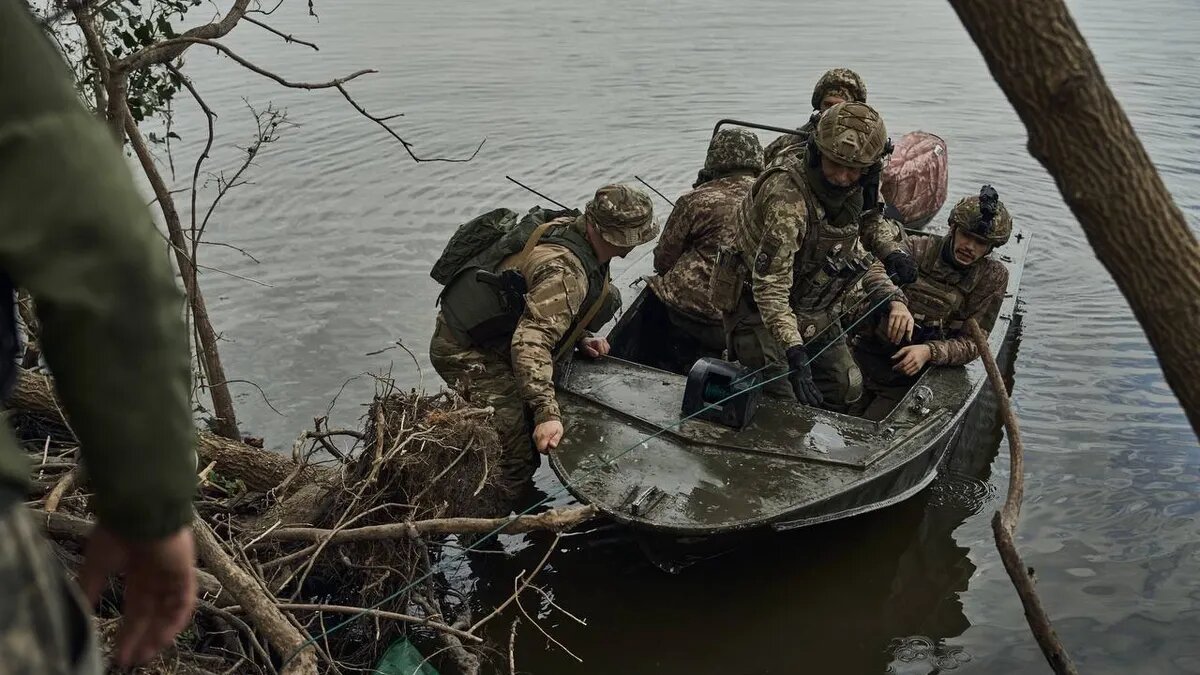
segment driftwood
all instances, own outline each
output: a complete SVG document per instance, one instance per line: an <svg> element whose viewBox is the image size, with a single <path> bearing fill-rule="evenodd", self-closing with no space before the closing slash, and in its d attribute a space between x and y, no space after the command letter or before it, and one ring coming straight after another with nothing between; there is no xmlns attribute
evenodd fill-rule
<svg viewBox="0 0 1200 675"><path fill-rule="evenodd" d="M1054 672L1060 675L1078 675L1075 666L1058 637L1035 590L1032 569L1026 566L1015 546L1014 535L1018 524L1023 493L1023 447L1019 428L999 369L987 343L987 338L974 319L968 319L966 327L980 354L999 404L999 411L1006 430L1010 452L1010 476L1005 502L992 519L992 527L1002 562L1017 591L1025 610L1026 619L1038 644Z"/></svg>
<svg viewBox="0 0 1200 675"><path fill-rule="evenodd" d="M281 673L298 675L318 672L315 647L309 645L276 605L275 601L258 583L252 576L235 563L225 551L207 524L197 517L193 528L197 551L202 562L212 571L213 575L236 599L257 628L277 653L288 661Z"/></svg>
<svg viewBox="0 0 1200 675"><path fill-rule="evenodd" d="M215 471L226 477L242 481L250 490L265 492L279 485L298 468L296 463L286 457L199 429L197 433L197 452L201 466L212 462L216 463ZM8 400L9 406L25 412L47 416L57 421L65 419L65 413L54 391L52 380L46 376L27 369L19 369L16 385ZM320 469L305 466L306 482L320 474Z"/></svg>

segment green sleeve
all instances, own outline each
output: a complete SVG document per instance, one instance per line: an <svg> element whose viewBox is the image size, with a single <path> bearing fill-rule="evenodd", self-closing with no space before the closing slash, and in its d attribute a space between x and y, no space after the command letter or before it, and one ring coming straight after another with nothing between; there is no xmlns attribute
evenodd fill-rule
<svg viewBox="0 0 1200 675"><path fill-rule="evenodd" d="M42 350L53 372L72 427L77 434L94 497L92 505L101 523L123 536L145 539L165 535L190 522L195 483L194 432L189 406L189 363L181 300L160 238L111 133L79 103L60 58L17 0L0 0L0 193L0 268L35 298L42 327Z"/></svg>

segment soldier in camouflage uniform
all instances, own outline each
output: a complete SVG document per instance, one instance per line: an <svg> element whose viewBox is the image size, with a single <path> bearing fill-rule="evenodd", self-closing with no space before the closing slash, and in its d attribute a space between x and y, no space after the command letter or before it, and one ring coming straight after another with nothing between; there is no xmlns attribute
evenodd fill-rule
<svg viewBox="0 0 1200 675"><path fill-rule="evenodd" d="M855 405L862 392L861 377L842 335L837 310L842 294L868 266L854 255L855 244L861 241L866 250L883 260L887 272L908 283L915 280L916 266L911 257L901 249L896 229L873 209L864 212L861 179L865 170L880 159L888 135L879 114L866 104L850 102L835 105L822 116L801 160L766 169L743 201L732 246L722 253L712 280L713 298L722 311L731 357L754 369L766 367L768 377L789 372L790 390L780 378L767 387L766 392L843 412Z"/></svg>
<svg viewBox="0 0 1200 675"><path fill-rule="evenodd" d="M650 288L666 307L670 338L667 342L675 346L683 357L676 367L687 368L700 356L721 357L725 347L725 336L721 321L721 314L709 297L708 288L719 248L729 243L740 204L763 166L763 151L757 136L744 129L726 129L717 132L710 142L705 163L693 190L679 197L664 227L654 252L654 267L656 275L649 280Z"/></svg>
<svg viewBox="0 0 1200 675"><path fill-rule="evenodd" d="M560 243L538 243L530 249L506 257L498 269L516 269L527 283L523 309L511 335L493 344L468 344L449 327L442 307L430 346L430 360L445 382L458 385L472 404L494 407L493 421L506 448L500 469L502 486L513 499L530 482L539 462L536 452L545 454L556 448L565 434L553 380L555 363L577 345L585 356L596 358L606 355L610 347L604 338L589 336L583 330L597 301L587 302L597 296L589 280L599 268L601 281L606 284L609 260L626 255L635 247L653 239L658 234L649 197L640 190L623 185L610 185L599 188L581 216L551 221L551 231Z"/></svg>
<svg viewBox="0 0 1200 675"><path fill-rule="evenodd" d="M992 329L1007 288L1008 274L1006 267L988 254L1009 240L1013 220L993 188L985 185L979 195L961 199L950 214L948 236L910 236L904 244L908 253L918 262L921 277L914 283L896 285L881 265L874 264L862 283L872 305L893 298L884 317L855 339L854 356L861 366L865 382L864 415L870 419L881 419L893 408L927 365L964 365L978 357L977 347L962 328L966 320L973 317L985 333Z"/></svg>
<svg viewBox="0 0 1200 675"><path fill-rule="evenodd" d="M97 525L89 536L78 578L83 596L50 549L32 515L22 504L29 496L30 460L6 424L0 423L0 672L33 675L101 674L102 670L88 604L96 603L114 575L125 573L120 602L123 614L113 658L119 668L143 662L168 645L190 619L196 593L191 522L196 481L195 436L189 403L190 381L187 333L181 317L182 301L153 222L110 130L85 110L57 52L21 1L0 0L0 163L0 276L29 292L35 301L41 330L39 341L79 445ZM13 316L0 313L4 352L0 358L1 399L15 376ZM11 289L0 303L12 303Z"/></svg>
<svg viewBox="0 0 1200 675"><path fill-rule="evenodd" d="M764 164L770 166L795 157L803 150L805 142L815 129L818 114L839 103L850 101L867 103L867 91L864 83L855 71L845 68L835 68L824 73L815 86L811 98L812 109L817 112L794 134L781 135L769 144L764 151Z"/></svg>

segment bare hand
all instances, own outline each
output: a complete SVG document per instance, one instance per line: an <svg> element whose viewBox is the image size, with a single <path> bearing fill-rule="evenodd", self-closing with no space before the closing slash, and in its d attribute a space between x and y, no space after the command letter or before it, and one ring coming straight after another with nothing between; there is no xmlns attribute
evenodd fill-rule
<svg viewBox="0 0 1200 675"><path fill-rule="evenodd" d="M579 346L582 352L590 358L599 358L607 355L610 350L610 345L606 338L600 337L589 337L580 339Z"/></svg>
<svg viewBox="0 0 1200 675"><path fill-rule="evenodd" d="M191 528L187 526L163 538L149 541L133 541L122 538L102 526L97 526L86 545L84 561L80 571L79 581L85 595L93 606L98 603L110 577L120 573L125 575L123 613L114 660L122 668L146 662L171 644L178 633L189 623L195 605L196 591L194 543Z"/></svg>
<svg viewBox="0 0 1200 675"><path fill-rule="evenodd" d="M536 426L533 433L533 438L537 451L542 454L547 454L551 451L557 448L563 437L564 433L564 428L560 420L551 420L540 423Z"/></svg>
<svg viewBox="0 0 1200 675"><path fill-rule="evenodd" d="M928 363L931 357L931 351L928 345L924 344L904 346L897 353L893 355L892 359L898 361L893 366L893 370L900 372L908 376L915 376Z"/></svg>
<svg viewBox="0 0 1200 675"><path fill-rule="evenodd" d="M898 301L891 301L890 306L890 311L888 316L886 333L889 340L894 344L898 344L906 340L911 340L915 324L913 317L905 304Z"/></svg>

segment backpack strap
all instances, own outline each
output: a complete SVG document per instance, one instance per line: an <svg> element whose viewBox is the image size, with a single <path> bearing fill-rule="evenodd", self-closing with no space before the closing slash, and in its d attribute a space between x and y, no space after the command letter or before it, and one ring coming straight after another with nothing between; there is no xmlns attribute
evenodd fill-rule
<svg viewBox="0 0 1200 675"><path fill-rule="evenodd" d="M572 331L555 352L552 359L557 362L571 350L578 341L587 327L603 307L608 296L611 281L606 274L604 286L596 299L577 323Z"/></svg>

